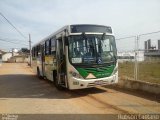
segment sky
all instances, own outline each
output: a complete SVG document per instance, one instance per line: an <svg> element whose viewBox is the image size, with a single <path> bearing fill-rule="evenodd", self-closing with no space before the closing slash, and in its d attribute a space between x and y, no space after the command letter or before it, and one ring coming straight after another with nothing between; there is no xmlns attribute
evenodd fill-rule
<svg viewBox="0 0 160 120"><path fill-rule="evenodd" d="M26 38L22 37L12 26L8 24L4 18L0 15L0 40L6 40L17 43L15 44L11 43L2 41L0 41L0 49L10 50L12 48L16 48L20 49L22 47L28 47L28 34L31 34L32 45L36 43L62 27L69 24L97 24L111 26L114 32L116 39L139 34L157 31L160 31L160 0L0 0L0 12L22 33L26 36ZM132 39L128 39L117 41L117 45L119 48L134 49L134 38L130 38ZM157 45L156 44L157 39L160 39L160 33L149 36L145 36L141 37L141 46L144 46L143 42L149 38L153 39L153 45Z"/></svg>

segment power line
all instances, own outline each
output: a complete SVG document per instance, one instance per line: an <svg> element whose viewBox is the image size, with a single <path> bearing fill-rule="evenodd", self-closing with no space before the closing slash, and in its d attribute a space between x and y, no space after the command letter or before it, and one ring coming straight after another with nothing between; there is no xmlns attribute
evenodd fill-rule
<svg viewBox="0 0 160 120"><path fill-rule="evenodd" d="M26 36L22 34L23 33L19 31L7 18L0 12L0 15L13 27L22 37L26 39L27 37Z"/></svg>
<svg viewBox="0 0 160 120"><path fill-rule="evenodd" d="M24 45L28 46L28 45L16 42L8 41L10 40L0 39L0 41L3 41L11 43Z"/></svg>
<svg viewBox="0 0 160 120"><path fill-rule="evenodd" d="M156 32L145 33L143 34L139 34L139 36L147 35L157 33L159 33L160 31L156 31Z"/></svg>
<svg viewBox="0 0 160 120"><path fill-rule="evenodd" d="M138 35L138 36L149 35L150 34L159 33L160 31L156 31L154 32L147 33L139 34ZM130 38L137 37L135 36L129 36L127 37L126 37L115 39L118 40Z"/></svg>
<svg viewBox="0 0 160 120"><path fill-rule="evenodd" d="M1 47L0 49L6 51L7 51L13 48L12 46L8 46L7 48L5 47ZM14 49L16 49L20 50L22 48L20 47L14 47Z"/></svg>
<svg viewBox="0 0 160 120"><path fill-rule="evenodd" d="M28 46L28 45L20 43L18 43L6 40L2 39L0 39L0 41L8 42L11 43L15 44L19 44L23 45Z"/></svg>
<svg viewBox="0 0 160 120"><path fill-rule="evenodd" d="M16 39L3 38L0 37L0 39L7 40L8 41L12 41L23 42L27 42L29 41L24 41Z"/></svg>
<svg viewBox="0 0 160 120"><path fill-rule="evenodd" d="M118 40L130 38L137 37L135 36L129 36L127 37L126 37L115 39Z"/></svg>

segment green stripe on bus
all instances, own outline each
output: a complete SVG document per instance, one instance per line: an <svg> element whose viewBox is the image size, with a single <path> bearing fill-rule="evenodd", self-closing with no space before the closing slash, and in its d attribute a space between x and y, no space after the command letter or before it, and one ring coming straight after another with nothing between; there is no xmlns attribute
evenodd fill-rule
<svg viewBox="0 0 160 120"><path fill-rule="evenodd" d="M115 65L111 65L106 67L101 67L97 68L99 67L95 68L76 68L81 76L85 78L87 77L89 73L91 73L97 78L109 77L112 73L115 67Z"/></svg>

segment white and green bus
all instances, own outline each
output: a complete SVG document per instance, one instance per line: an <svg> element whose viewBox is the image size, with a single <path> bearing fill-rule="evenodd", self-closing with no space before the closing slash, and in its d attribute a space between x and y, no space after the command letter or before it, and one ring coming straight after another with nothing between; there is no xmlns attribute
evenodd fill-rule
<svg viewBox="0 0 160 120"><path fill-rule="evenodd" d="M111 27L107 26L100 25L82 24L78 24L74 25L68 25L62 28L56 32L45 38L38 43L32 47L32 66L37 73L37 77L44 77L54 82L55 86L58 88L79 89L105 85L109 84L113 84L118 82L118 71L117 52L115 40Z"/></svg>

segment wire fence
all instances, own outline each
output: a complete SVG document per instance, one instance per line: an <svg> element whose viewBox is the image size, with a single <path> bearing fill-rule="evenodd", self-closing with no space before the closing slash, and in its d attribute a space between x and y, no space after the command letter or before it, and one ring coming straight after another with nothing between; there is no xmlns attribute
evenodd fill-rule
<svg viewBox="0 0 160 120"><path fill-rule="evenodd" d="M122 38L116 40L118 52L119 71L119 75L120 79L125 79L138 80L147 82L156 83L160 84L160 31L156 32L154 32L145 34L141 34L136 36L133 36Z"/></svg>

